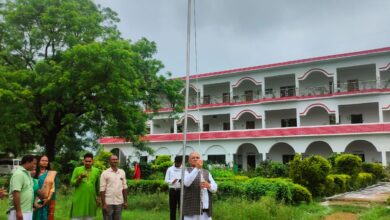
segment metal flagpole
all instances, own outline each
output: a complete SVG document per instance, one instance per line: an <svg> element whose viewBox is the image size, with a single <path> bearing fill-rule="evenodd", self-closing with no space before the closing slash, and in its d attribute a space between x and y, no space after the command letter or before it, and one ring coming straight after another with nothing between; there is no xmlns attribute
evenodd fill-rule
<svg viewBox="0 0 390 220"><path fill-rule="evenodd" d="M190 65L190 45L191 23L191 0L188 0L188 6L187 27L187 43L186 64L186 78L185 99L185 106L184 119L183 138L182 159L182 163L181 184L180 205L180 220L184 219L183 218L183 214L184 194L184 176L186 167L185 164L185 155L186 155L185 151L187 143L187 123L188 107L189 91L189 87Z"/></svg>

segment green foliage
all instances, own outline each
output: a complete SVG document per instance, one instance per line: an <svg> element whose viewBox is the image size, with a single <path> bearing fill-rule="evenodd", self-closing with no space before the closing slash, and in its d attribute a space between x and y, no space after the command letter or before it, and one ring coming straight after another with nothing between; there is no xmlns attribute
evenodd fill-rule
<svg viewBox="0 0 390 220"><path fill-rule="evenodd" d="M226 181L231 181L244 182L250 179L249 178L248 176L238 176L222 177L214 177L214 174L213 177L216 181L221 181L219 182Z"/></svg>
<svg viewBox="0 0 390 220"><path fill-rule="evenodd" d="M354 184L354 188L357 189L366 187L373 184L375 182L374 175L371 173L359 173Z"/></svg>
<svg viewBox="0 0 390 220"><path fill-rule="evenodd" d="M308 157L301 161L299 157L295 156L293 160L290 164L290 176L294 182L307 187L314 196L320 196L325 194L325 184L326 177L329 173L331 168L330 163L324 158L320 156L316 155L317 156L312 156Z"/></svg>
<svg viewBox="0 0 390 220"><path fill-rule="evenodd" d="M332 175L328 175L326 179L326 195L330 196L339 193L343 193L349 191L351 188L351 184L352 184L350 176L345 174L330 174Z"/></svg>
<svg viewBox="0 0 390 220"><path fill-rule="evenodd" d="M149 177L153 172L152 166L151 163L148 163L143 162L139 163L139 164L141 171L141 178L144 179L148 179Z"/></svg>
<svg viewBox="0 0 390 220"><path fill-rule="evenodd" d="M173 162L171 161L171 157L167 155L160 155L152 164L152 168L154 172L160 172L165 173L167 169L171 166L172 166Z"/></svg>
<svg viewBox="0 0 390 220"><path fill-rule="evenodd" d="M243 197L246 195L244 182L236 181L223 181L217 183L218 185L217 198L221 198L236 197Z"/></svg>
<svg viewBox="0 0 390 220"><path fill-rule="evenodd" d="M372 173L374 176L375 181L381 180L382 179L386 177L385 170L381 163L363 163L362 166L362 171L368 173Z"/></svg>
<svg viewBox="0 0 390 220"><path fill-rule="evenodd" d="M292 192L292 200L296 203L304 202L309 203L313 202L312 201L312 195L308 189L298 184L294 184L294 186Z"/></svg>
<svg viewBox="0 0 390 220"><path fill-rule="evenodd" d="M352 154L343 154L339 156L338 156L335 161L335 169L337 173L342 174L346 174L350 175L353 180L354 180L361 171L362 167L362 161L360 157Z"/></svg>
<svg viewBox="0 0 390 220"><path fill-rule="evenodd" d="M223 178L233 178L235 176L233 170L228 168L214 168L210 170L210 172L212 175L214 179Z"/></svg>
<svg viewBox="0 0 390 220"><path fill-rule="evenodd" d="M145 121L150 117L144 111L143 106L147 106L153 110L159 109L165 96L173 106L175 111L180 111L183 101L180 91L182 84L182 79L169 80L158 72L164 67L161 62L153 58L157 50L155 43L144 39L134 42L122 39L115 25L119 20L111 9L97 7L92 0L70 0L64 1L42 0L16 0L0 4L0 89L0 131L7 131L0 134L0 149L17 154L38 145L43 146L50 160L53 161L58 152L64 149L76 151L82 146L95 146L95 143L84 140L86 136L93 136L94 140L102 136L118 136L132 141L134 146L142 150L150 151L140 137L146 133Z"/></svg>
<svg viewBox="0 0 390 220"><path fill-rule="evenodd" d="M100 169L101 172L105 170L109 167L109 159L112 154L111 152L105 151L101 148L98 152L96 156L94 158L94 164L93 164L96 168Z"/></svg>
<svg viewBox="0 0 390 220"><path fill-rule="evenodd" d="M168 190L168 185L162 180L129 180L127 181L128 187L128 192L131 193L144 193L151 194L161 192L167 192Z"/></svg>
<svg viewBox="0 0 390 220"><path fill-rule="evenodd" d="M280 162L275 162L270 160L261 161L258 167L256 167L256 174L259 176L269 178L284 177L288 177L289 173L288 169L289 169L287 164L284 164Z"/></svg>

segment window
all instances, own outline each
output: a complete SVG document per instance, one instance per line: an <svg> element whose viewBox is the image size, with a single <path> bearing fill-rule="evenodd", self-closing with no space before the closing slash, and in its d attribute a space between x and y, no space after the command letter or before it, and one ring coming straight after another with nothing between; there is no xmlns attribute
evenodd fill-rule
<svg viewBox="0 0 390 220"><path fill-rule="evenodd" d="M207 159L209 163L216 164L226 164L226 162L225 155L208 155L208 159Z"/></svg>
<svg viewBox="0 0 390 220"><path fill-rule="evenodd" d="M331 80L329 83L329 93L332 94L334 89L333 87L333 83Z"/></svg>
<svg viewBox="0 0 390 220"><path fill-rule="evenodd" d="M351 117L351 124L356 124L363 123L363 115L361 114L352 114Z"/></svg>
<svg viewBox="0 0 390 220"><path fill-rule="evenodd" d="M249 91L245 91L245 101L253 101L253 91L251 90L247 90Z"/></svg>
<svg viewBox="0 0 390 220"><path fill-rule="evenodd" d="M297 123L296 118L291 118L293 119L282 119L281 122L281 127L296 127L297 125Z"/></svg>
<svg viewBox="0 0 390 220"><path fill-rule="evenodd" d="M358 79L354 79L352 80L348 80L347 83L347 91L355 91L359 90L359 84Z"/></svg>
<svg viewBox="0 0 390 220"><path fill-rule="evenodd" d="M361 158L362 162L365 162L365 155L362 153L354 153L354 155L359 156Z"/></svg>
<svg viewBox="0 0 390 220"><path fill-rule="evenodd" d="M179 124L181 125L177 125L177 131L178 133L182 133L183 131L183 125Z"/></svg>
<svg viewBox="0 0 390 220"><path fill-rule="evenodd" d="M228 122L224 122L223 125L223 130L230 130L230 123Z"/></svg>
<svg viewBox="0 0 390 220"><path fill-rule="evenodd" d="M292 159L293 161L294 155L283 155L282 158L283 164L289 163Z"/></svg>
<svg viewBox="0 0 390 220"><path fill-rule="evenodd" d="M170 129L170 133L174 133L174 126L171 126Z"/></svg>
<svg viewBox="0 0 390 220"><path fill-rule="evenodd" d="M280 87L280 97L285 97L294 96L295 94L295 87L293 86L283 86L285 87Z"/></svg>
<svg viewBox="0 0 390 220"><path fill-rule="evenodd" d="M229 93L223 93L223 103L229 103L230 101L230 97Z"/></svg>
<svg viewBox="0 0 390 220"><path fill-rule="evenodd" d="M265 93L266 97L273 97L273 89L271 88L267 88L269 89L265 89Z"/></svg>
<svg viewBox="0 0 390 220"><path fill-rule="evenodd" d="M210 95L205 95L203 98L203 104L210 104Z"/></svg>
<svg viewBox="0 0 390 220"><path fill-rule="evenodd" d="M255 121L246 121L246 129L255 129Z"/></svg>
<svg viewBox="0 0 390 220"><path fill-rule="evenodd" d="M335 125L336 123L336 119L334 114L330 114L332 115L329 115L329 124L331 125Z"/></svg>
<svg viewBox="0 0 390 220"><path fill-rule="evenodd" d="M209 131L210 129L210 128L209 124L204 124L203 127L203 131Z"/></svg>
<svg viewBox="0 0 390 220"><path fill-rule="evenodd" d="M149 126L148 128L147 126L146 131L147 134L151 134L151 130Z"/></svg>

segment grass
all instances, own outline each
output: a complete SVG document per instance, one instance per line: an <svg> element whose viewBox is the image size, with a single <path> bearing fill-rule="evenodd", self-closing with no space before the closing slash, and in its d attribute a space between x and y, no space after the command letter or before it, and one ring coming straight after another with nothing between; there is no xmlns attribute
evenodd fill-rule
<svg viewBox="0 0 390 220"><path fill-rule="evenodd" d="M358 214L361 220L381 220L390 219L390 209L383 205L376 205L371 208L348 205L323 206L316 202L309 204L303 204L296 206L286 205L276 201L269 197L264 197L258 201L250 201L240 198L231 198L215 201L214 205L213 216L213 220L230 220L237 219L244 220L249 219L278 220L321 220L323 217L336 212L348 212ZM123 212L123 219L154 220L169 219L168 195L164 193L147 195L147 194L130 195L128 200L129 208ZM71 204L70 195L60 195L57 197L56 214L56 220L62 220L69 219L69 209ZM0 200L0 219L6 219L5 210L7 210L8 200ZM102 220L101 210L99 209L95 220Z"/></svg>

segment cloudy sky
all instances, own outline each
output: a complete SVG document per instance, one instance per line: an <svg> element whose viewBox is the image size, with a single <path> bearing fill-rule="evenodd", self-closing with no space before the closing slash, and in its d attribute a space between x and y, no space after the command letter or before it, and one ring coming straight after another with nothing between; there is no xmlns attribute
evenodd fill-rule
<svg viewBox="0 0 390 220"><path fill-rule="evenodd" d="M262 0L195 0L196 35L197 53L197 73L202 73L267 64L305 58L384 47L390 46L390 0L274 0L270 1ZM109 7L118 13L121 20L118 26L124 37L135 41L143 37L156 42L158 49L156 57L164 63L165 67L163 73L169 71L175 76L185 76L187 0L93 0L104 7ZM194 33L192 33L192 61L191 74L196 73L194 51Z"/></svg>

